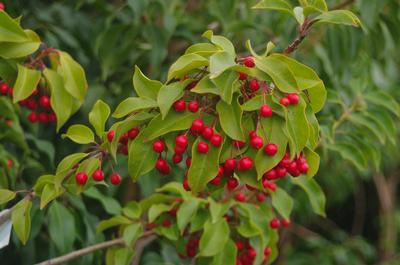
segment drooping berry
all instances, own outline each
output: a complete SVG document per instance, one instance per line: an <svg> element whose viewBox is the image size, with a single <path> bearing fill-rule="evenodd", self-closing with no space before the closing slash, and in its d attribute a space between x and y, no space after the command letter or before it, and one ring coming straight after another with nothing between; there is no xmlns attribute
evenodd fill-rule
<svg viewBox="0 0 400 265"><path fill-rule="evenodd" d="M279 166L275 168L275 171L278 178L282 178L286 176L287 173L287 169L284 167Z"/></svg>
<svg viewBox="0 0 400 265"><path fill-rule="evenodd" d="M278 149L277 145L272 143L270 143L266 145L264 149L264 153L269 156L273 156L277 153Z"/></svg>
<svg viewBox="0 0 400 265"><path fill-rule="evenodd" d="M193 101L190 101L188 105L188 109L189 111L194 113L198 111L199 109L199 103L195 100L191 100Z"/></svg>
<svg viewBox="0 0 400 265"><path fill-rule="evenodd" d="M186 147L181 147L183 146L176 145L174 148L175 153L180 155L184 154L185 150L186 152Z"/></svg>
<svg viewBox="0 0 400 265"><path fill-rule="evenodd" d="M233 142L233 146L234 146L238 148L239 148L239 149L244 147L246 143L243 141L238 140L234 140Z"/></svg>
<svg viewBox="0 0 400 265"><path fill-rule="evenodd" d="M175 111L180 112L184 112L186 108L186 103L183 99L179 99L181 100L176 101L173 106L175 110Z"/></svg>
<svg viewBox="0 0 400 265"><path fill-rule="evenodd" d="M185 163L187 167L190 167L191 165L192 158L191 157L187 157Z"/></svg>
<svg viewBox="0 0 400 265"><path fill-rule="evenodd" d="M111 184L115 185L119 185L120 184L122 180L121 176L117 173L113 173L110 177L110 180Z"/></svg>
<svg viewBox="0 0 400 265"><path fill-rule="evenodd" d="M1 83L0 86L0 93L4 95L7 95L9 91L9 87L7 83Z"/></svg>
<svg viewBox="0 0 400 265"><path fill-rule="evenodd" d="M214 132L212 128L210 127L205 126L202 132L202 137L205 139L210 140L213 135L214 135Z"/></svg>
<svg viewBox="0 0 400 265"><path fill-rule="evenodd" d="M204 122L200 119L195 119L192 123L191 127L191 131L194 133L198 133L197 134L201 133L204 128Z"/></svg>
<svg viewBox="0 0 400 265"><path fill-rule="evenodd" d="M284 106L288 106L290 103L289 99L287 97L283 97L282 99L281 97L280 104Z"/></svg>
<svg viewBox="0 0 400 265"><path fill-rule="evenodd" d="M308 172L309 168L308 164L306 163L302 163L299 167L298 165L298 169L301 173L306 174Z"/></svg>
<svg viewBox="0 0 400 265"><path fill-rule="evenodd" d="M227 185L228 190L232 190L236 188L239 184L239 182L236 178L232 177L231 176L228 180L226 185Z"/></svg>
<svg viewBox="0 0 400 265"><path fill-rule="evenodd" d="M260 88L260 85L257 79L252 79L249 83L249 87L251 91L255 92L256 91Z"/></svg>
<svg viewBox="0 0 400 265"><path fill-rule="evenodd" d="M273 229L278 229L280 227L280 223L279 219L275 218L273 218L270 222L270 227Z"/></svg>
<svg viewBox="0 0 400 265"><path fill-rule="evenodd" d="M158 140L154 142L153 145L153 151L157 153L162 153L165 149L165 145L163 141L162 140Z"/></svg>
<svg viewBox="0 0 400 265"><path fill-rule="evenodd" d="M244 249L245 245L243 241L238 240L235 242L237 250L240 251Z"/></svg>
<svg viewBox="0 0 400 265"><path fill-rule="evenodd" d="M209 149L209 147L207 143L205 142L199 142L197 146L197 149L198 153L204 154L208 153Z"/></svg>
<svg viewBox="0 0 400 265"><path fill-rule="evenodd" d="M254 165L252 158L251 158L247 156L246 156L242 158L241 158L238 165L238 170L241 171L245 171L249 170L253 168L253 163Z"/></svg>
<svg viewBox="0 0 400 265"><path fill-rule="evenodd" d="M124 134L120 137L119 142L123 144L127 144L129 140L129 135L126 133Z"/></svg>
<svg viewBox="0 0 400 265"><path fill-rule="evenodd" d="M50 98L46 95L44 95L40 97L39 100L39 105L43 107L44 108L49 108L50 106Z"/></svg>
<svg viewBox="0 0 400 265"><path fill-rule="evenodd" d="M248 76L246 73L240 72L239 75L239 80L246 80Z"/></svg>
<svg viewBox="0 0 400 265"><path fill-rule="evenodd" d="M213 146L217 147L221 146L222 142L222 138L220 134L215 134L210 138L210 142Z"/></svg>
<svg viewBox="0 0 400 265"><path fill-rule="evenodd" d="M246 199L246 197L244 193L240 192L236 193L235 197L236 201L240 202L244 202Z"/></svg>
<svg viewBox="0 0 400 265"><path fill-rule="evenodd" d="M172 223L171 222L169 219L164 219L166 220L163 220L161 225L164 227L170 227Z"/></svg>
<svg viewBox="0 0 400 265"><path fill-rule="evenodd" d="M175 141L176 145L182 147L186 148L188 144L188 137L184 135L180 135L176 137Z"/></svg>
<svg viewBox="0 0 400 265"><path fill-rule="evenodd" d="M100 169L96 170L95 170L92 175L93 180L97 181L97 182L105 180L104 179L104 172Z"/></svg>
<svg viewBox="0 0 400 265"><path fill-rule="evenodd" d="M42 123L44 123L48 122L48 117L46 113L44 112L40 112L38 115L38 121Z"/></svg>
<svg viewBox="0 0 400 265"><path fill-rule="evenodd" d="M298 104L299 100L299 95L296 93L291 93L287 95L288 101L289 99L290 104L294 105Z"/></svg>
<svg viewBox="0 0 400 265"><path fill-rule="evenodd" d="M249 138L252 139L256 137L257 137L257 135L256 131L253 130L249 132Z"/></svg>
<svg viewBox="0 0 400 265"><path fill-rule="evenodd" d="M222 180L222 178L218 176L217 176L210 181L211 184L216 186L220 184Z"/></svg>
<svg viewBox="0 0 400 265"><path fill-rule="evenodd" d="M49 113L48 116L48 121L51 122L56 122L57 118L55 113Z"/></svg>
<svg viewBox="0 0 400 265"><path fill-rule="evenodd" d="M165 159L159 158L156 162L155 168L160 172L164 172L168 166L168 164L166 160Z"/></svg>
<svg viewBox="0 0 400 265"><path fill-rule="evenodd" d="M115 131L114 130L110 130L107 134L107 138L109 142L112 142L115 135Z"/></svg>
<svg viewBox="0 0 400 265"><path fill-rule="evenodd" d="M190 191L191 189L189 185L188 180L186 177L183 182L183 186L186 191Z"/></svg>
<svg viewBox="0 0 400 265"><path fill-rule="evenodd" d="M261 117L271 117L273 115L273 111L271 107L267 105L262 105L260 108L259 112Z"/></svg>
<svg viewBox="0 0 400 265"><path fill-rule="evenodd" d="M180 163L183 159L182 155L180 154L174 154L172 158L173 163L176 164Z"/></svg>
<svg viewBox="0 0 400 265"><path fill-rule="evenodd" d="M254 60L253 57L246 57L243 62L245 66L251 68L255 66Z"/></svg>
<svg viewBox="0 0 400 265"><path fill-rule="evenodd" d="M263 177L268 180L273 180L277 178L277 174L275 169L272 169L263 174Z"/></svg>
<svg viewBox="0 0 400 265"><path fill-rule="evenodd" d="M265 199L265 195L261 193L259 194L257 194L257 199L259 202L263 202Z"/></svg>
<svg viewBox="0 0 400 265"><path fill-rule="evenodd" d="M4 10L5 8L5 4L2 2L0 2L0 10Z"/></svg>
<svg viewBox="0 0 400 265"><path fill-rule="evenodd" d="M253 259L256 257L257 253L255 249L253 248L249 248L251 249L248 249L247 253L250 258Z"/></svg>
<svg viewBox="0 0 400 265"><path fill-rule="evenodd" d="M133 129L129 130L128 135L129 138L131 139L135 139L138 135L140 131L138 128L131 128Z"/></svg>
<svg viewBox="0 0 400 265"><path fill-rule="evenodd" d="M250 141L250 144L253 148L258 150L259 149L263 147L264 143L263 144L263 139L261 137L257 136L253 137Z"/></svg>
<svg viewBox="0 0 400 265"><path fill-rule="evenodd" d="M234 171L236 169L237 163L235 159L227 159L224 164L224 166L225 170L230 171Z"/></svg>
<svg viewBox="0 0 400 265"><path fill-rule="evenodd" d="M267 257L271 254L272 250L272 248L270 247L266 247L264 250L264 255Z"/></svg>
<svg viewBox="0 0 400 265"><path fill-rule="evenodd" d="M220 177L222 177L224 173L224 170L222 166L220 165L219 164L217 176Z"/></svg>
<svg viewBox="0 0 400 265"><path fill-rule="evenodd" d="M282 226L286 228L290 225L290 220L287 219L283 219L281 222Z"/></svg>
<svg viewBox="0 0 400 265"><path fill-rule="evenodd" d="M77 184L81 185L85 185L88 179L88 177L84 172L80 172L75 175L75 179L77 183Z"/></svg>
<svg viewBox="0 0 400 265"><path fill-rule="evenodd" d="M29 122L34 123L38 121L38 116L36 112L31 112L28 116L28 118Z"/></svg>

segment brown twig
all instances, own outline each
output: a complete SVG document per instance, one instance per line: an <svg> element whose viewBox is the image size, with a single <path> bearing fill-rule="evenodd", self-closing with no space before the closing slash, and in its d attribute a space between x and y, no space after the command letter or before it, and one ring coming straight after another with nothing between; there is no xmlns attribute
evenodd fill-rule
<svg viewBox="0 0 400 265"><path fill-rule="evenodd" d="M299 32L297 38L282 52L286 55L288 55L290 54L296 50L305 38L311 27L316 21L317 20L310 20L309 18L305 18L304 22L303 23L299 28Z"/></svg>
<svg viewBox="0 0 400 265"><path fill-rule="evenodd" d="M144 250L146 246L153 242L157 237L154 235L152 235L137 241L135 247L135 254L130 264L133 265L139 265L140 259L141 259L141 255Z"/></svg>

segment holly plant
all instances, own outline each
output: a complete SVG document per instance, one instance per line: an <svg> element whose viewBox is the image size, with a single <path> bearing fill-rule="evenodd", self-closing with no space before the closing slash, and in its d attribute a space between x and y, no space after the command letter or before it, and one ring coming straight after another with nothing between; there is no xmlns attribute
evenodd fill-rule
<svg viewBox="0 0 400 265"><path fill-rule="evenodd" d="M183 264L241 265L256 264L269 264L278 257L279 231L291 225L290 217L294 203L291 193L297 186L305 191L315 214L325 216L325 197L321 188L313 178L318 170L320 159L315 149L320 145L319 123L316 114L323 108L327 94L324 84L312 68L294 59L292 55L312 28L328 23L361 26L359 19L348 10L328 10L324 0L314 1L299 1L299 6L293 7L284 0L263 0L254 6L255 9L274 10L293 17L298 23L298 37L281 52L270 41L263 50L253 49L250 40L246 44L248 54L239 56L230 40L209 30L203 34L204 42L191 45L170 67L165 81L150 80L136 65L133 76L134 96L124 99L113 112L103 100L97 100L88 116L89 125L75 123L65 130L63 126L84 102L88 86L83 68L67 53L46 46L33 31L20 28L19 19L11 18L4 10L0 12L0 92L3 96L0 103L8 107L9 112L2 114L2 119L15 124L2 139L22 131L18 124L20 119L46 126L56 122L55 131L64 130L62 138L83 145L82 152L73 153L63 158L54 171L39 177L31 188L15 191L0 189L0 204L21 198L0 214L0 225L10 221L18 237L24 245L29 239L32 207L54 213L66 211L64 201L68 198L80 199L84 193L94 197L101 191L120 184L125 180L135 182L143 178L159 178L162 185L150 196L128 202L124 207L113 212L113 216L97 224L97 233L105 231L110 240L85 249L87 253L100 249L106 249L106 264L138 264L143 247L153 240L162 240L174 247ZM78 251L41 264L58 264L85 255ZM120 167L127 167L128 174L118 173Z"/></svg>

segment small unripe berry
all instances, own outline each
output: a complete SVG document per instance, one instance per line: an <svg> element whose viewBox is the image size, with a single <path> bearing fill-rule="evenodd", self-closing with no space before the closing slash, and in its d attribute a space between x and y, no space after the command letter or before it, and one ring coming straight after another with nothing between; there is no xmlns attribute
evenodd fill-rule
<svg viewBox="0 0 400 265"><path fill-rule="evenodd" d="M252 79L249 83L249 87L251 91L255 92L256 91L260 88L260 85L257 79Z"/></svg>
<svg viewBox="0 0 400 265"><path fill-rule="evenodd" d="M92 175L92 177L95 181L100 182L98 181L103 181L104 179L104 172L100 169L96 170L95 170Z"/></svg>
<svg viewBox="0 0 400 265"><path fill-rule="evenodd" d="M217 147L221 146L222 142L222 138L220 134L215 134L210 138L210 142L213 146Z"/></svg>
<svg viewBox="0 0 400 265"><path fill-rule="evenodd" d="M287 95L288 101L289 99L290 104L294 105L298 104L299 100L299 95L295 93L291 93Z"/></svg>
<svg viewBox="0 0 400 265"><path fill-rule="evenodd" d="M198 111L199 109L199 103L197 101L193 100L191 101L190 101L188 105L188 109L190 112L194 112L194 113Z"/></svg>
<svg viewBox="0 0 400 265"><path fill-rule="evenodd" d="M211 138L214 134L214 132L212 128L210 127L206 127L208 126L204 127L203 131L202 132L202 137L208 140L212 139Z"/></svg>
<svg viewBox="0 0 400 265"><path fill-rule="evenodd" d="M246 80L248 76L246 73L240 72L239 75L239 80Z"/></svg>
<svg viewBox="0 0 400 265"><path fill-rule="evenodd" d="M173 163L176 164L180 163L183 159L182 155L180 154L174 154L172 158Z"/></svg>
<svg viewBox="0 0 400 265"><path fill-rule="evenodd" d="M236 201L240 202L244 202L246 199L246 197L244 193L240 192L236 193L235 197Z"/></svg>
<svg viewBox="0 0 400 265"><path fill-rule="evenodd" d="M107 138L109 142L112 142L115 135L115 131L114 130L110 130L107 134Z"/></svg>
<svg viewBox="0 0 400 265"><path fill-rule="evenodd" d="M273 229L278 229L280 227L280 223L279 219L275 218L273 218L270 222L270 227Z"/></svg>
<svg viewBox="0 0 400 265"><path fill-rule="evenodd" d="M8 169L11 169L13 166L13 160L9 159L7 161L7 165Z"/></svg>
<svg viewBox="0 0 400 265"><path fill-rule="evenodd" d="M281 97L280 104L284 106L288 106L290 103L289 99L287 97L283 97L282 99Z"/></svg>
<svg viewBox="0 0 400 265"><path fill-rule="evenodd" d="M237 163L235 159L227 159L224 164L224 168L228 171L234 171L236 169Z"/></svg>
<svg viewBox="0 0 400 265"><path fill-rule="evenodd" d="M264 143L263 144L263 139L261 137L257 136L253 137L250 141L250 144L253 148L258 150L259 149L263 147Z"/></svg>
<svg viewBox="0 0 400 265"><path fill-rule="evenodd" d="M251 68L255 66L254 60L253 57L246 57L243 62L245 66Z"/></svg>
<svg viewBox="0 0 400 265"><path fill-rule="evenodd" d="M186 103L183 99L179 99L181 100L176 101L173 106L175 110L175 111L180 112L184 112L186 108Z"/></svg>
<svg viewBox="0 0 400 265"><path fill-rule="evenodd" d="M165 145L163 141L162 140L158 140L153 143L153 148L154 152L158 153L162 153L165 149Z"/></svg>
<svg viewBox="0 0 400 265"><path fill-rule="evenodd" d="M208 153L209 149L209 147L207 143L205 142L199 142L197 146L197 149L198 153L204 154Z"/></svg>
<svg viewBox="0 0 400 265"><path fill-rule="evenodd" d="M77 184L81 185L85 185L88 179L88 177L84 172L80 172L76 174L75 179L77 183Z"/></svg>
<svg viewBox="0 0 400 265"><path fill-rule="evenodd" d="M269 156L273 156L277 153L278 149L277 145L273 144L274 143L270 143L266 145L264 149L264 153Z"/></svg>
<svg viewBox="0 0 400 265"><path fill-rule="evenodd" d="M111 184L115 185L119 185L120 184L122 179L120 175L118 173L114 173L110 176L110 180Z"/></svg>
<svg viewBox="0 0 400 265"><path fill-rule="evenodd" d="M228 180L226 185L227 185L228 190L232 190L236 188L239 184L239 182L236 178L230 177Z"/></svg>
<svg viewBox="0 0 400 265"><path fill-rule="evenodd" d="M273 111L271 107L267 105L262 105L260 108L259 112L261 117L271 117L273 115Z"/></svg>
<svg viewBox="0 0 400 265"><path fill-rule="evenodd" d="M176 137L175 141L176 145L182 147L186 148L188 144L188 137L184 135L180 135Z"/></svg>
<svg viewBox="0 0 400 265"><path fill-rule="evenodd" d="M138 135L140 131L138 128L131 128L133 129L129 130L128 135L129 138L131 139L135 139Z"/></svg>

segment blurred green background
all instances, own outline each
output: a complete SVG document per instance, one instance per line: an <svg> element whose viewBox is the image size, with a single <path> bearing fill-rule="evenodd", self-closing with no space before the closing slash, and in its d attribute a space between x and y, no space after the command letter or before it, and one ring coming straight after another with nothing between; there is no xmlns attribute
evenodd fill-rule
<svg viewBox="0 0 400 265"><path fill-rule="evenodd" d="M322 140L318 150L323 160L316 178L327 195L327 218L321 218L312 213L305 194L301 192L292 194L296 200L292 228L282 234L280 245L281 253L275 264L303 265L316 264L400 264L398 236L400 229L400 215L397 188L400 177L400 153L396 145L398 141L396 112L397 102L383 98L364 99L365 92L383 90L400 100L400 48L400 0L327 0L329 8L349 8L361 18L364 28L358 29L341 26L320 26L313 29L294 56L302 62L314 68L324 81L329 91L328 104L318 116L321 122ZM85 68L90 86L87 101L69 123L87 122L87 115L96 99L101 98L114 107L124 98L133 94L132 84L133 66L138 65L149 77L164 80L169 66L189 45L201 40L201 35L207 28L226 36L236 44L237 51L246 54L245 41L249 38L255 48L264 48L267 41L273 41L281 52L297 35L296 20L279 13L250 9L258 0L109 0L52 1L40 0L4 0L9 14L15 17L22 15L22 27L34 29L49 46L68 51ZM103 236L95 233L95 223L113 213L114 205L151 193L158 184L159 178L142 178L140 191L125 177L122 187L85 197L83 201L72 197L63 198L68 210L61 222L53 214L36 211L33 215L32 232L28 245L23 248L17 240L8 248L0 250L0 264L30 264L104 240ZM40 174L53 171L54 164L67 154L80 148L54 134L54 131L24 124L30 136L29 145L39 147L29 157L19 163L27 163L20 174L25 184L14 184L30 187ZM181 264L173 248L161 240L146 248L142 261L145 265L168 264ZM101 252L75 261L70 264L101 264L103 259ZM375 129L359 120L360 116L378 120L380 125ZM63 221L71 220L74 231L63 231ZM66 245L59 241L72 234L72 243ZM382 130L390 136L387 141L379 141ZM120 171L126 175L126 167L122 164Z"/></svg>

